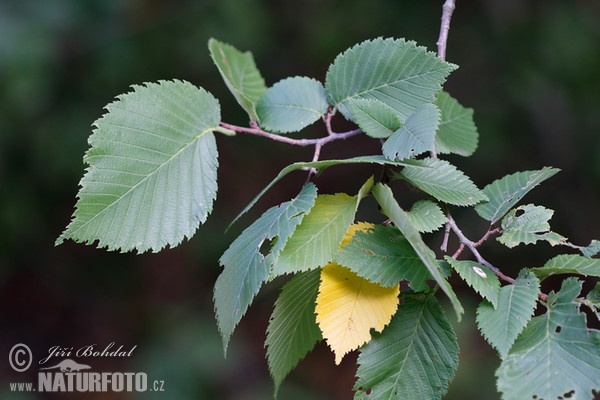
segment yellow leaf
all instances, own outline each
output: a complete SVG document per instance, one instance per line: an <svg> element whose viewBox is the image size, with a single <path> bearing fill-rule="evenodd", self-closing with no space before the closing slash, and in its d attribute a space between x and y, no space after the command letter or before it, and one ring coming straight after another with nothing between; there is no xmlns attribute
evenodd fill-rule
<svg viewBox="0 0 600 400"><path fill-rule="evenodd" d="M385 287L371 282L359 276L347 268L335 263L329 263L322 270L318 297L316 306L317 322L328 344L335 355L335 363L339 364L345 354L360 347L371 339L370 330L374 329L380 332L390 321L397 309L399 301L399 285L392 287ZM357 230L365 230L373 226L365 222L351 225L341 246L348 244Z"/></svg>

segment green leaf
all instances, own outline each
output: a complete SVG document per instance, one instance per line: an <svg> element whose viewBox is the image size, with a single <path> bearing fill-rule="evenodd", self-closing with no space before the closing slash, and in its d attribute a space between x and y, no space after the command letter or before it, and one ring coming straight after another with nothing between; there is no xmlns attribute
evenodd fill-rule
<svg viewBox="0 0 600 400"><path fill-rule="evenodd" d="M392 160L401 160L415 156L434 149L434 141L440 118L440 113L438 108L434 105L430 103L426 103L418 108L415 112L408 117L402 127L394 132L385 142L382 149L385 156Z"/></svg>
<svg viewBox="0 0 600 400"><path fill-rule="evenodd" d="M316 188L313 184L307 184L296 198L269 209L257 220L240 234L220 258L220 263L224 267L215 284L214 295L215 308L219 330L222 335L225 353L231 335L262 285L268 278L270 268L276 261L284 245L308 212L313 207L317 193ZM266 257L260 251L265 241L277 239Z"/></svg>
<svg viewBox="0 0 600 400"><path fill-rule="evenodd" d="M587 294L586 299L581 302L586 305L595 315L598 320L600 320L600 282L596 282L595 287Z"/></svg>
<svg viewBox="0 0 600 400"><path fill-rule="evenodd" d="M533 244L540 240L548 241L552 246L565 243L567 239L554 232L550 231L550 226L549 221L552 216L554 211L541 206L535 206L530 204L518 207L508 212L502 221L502 235L496 239L506 246L512 248L520 244Z"/></svg>
<svg viewBox="0 0 600 400"><path fill-rule="evenodd" d="M398 311L387 328L380 334L374 333L371 341L363 346L359 354L355 399L398 399L402 398L419 399L440 399L447 391L449 383L453 378L458 365L458 344L454 332L437 300L433 296L418 295L414 296L404 296L405 302L399 306Z"/></svg>
<svg viewBox="0 0 600 400"><path fill-rule="evenodd" d="M432 103L436 94L448 75L457 67L442 60L433 53L422 47L417 46L414 42L401 39L388 39L379 38L361 43L337 56L327 73L325 86L330 104L335 105L347 119L352 119L352 113L349 107L351 100L361 98L380 100L395 110L403 121L418 108L425 103Z"/></svg>
<svg viewBox="0 0 600 400"><path fill-rule="evenodd" d="M573 254L563 254L555 257L546 262L543 267L532 268L532 271L542 280L550 276L558 274L575 274L587 276L593 276L600 277L600 259L595 259Z"/></svg>
<svg viewBox="0 0 600 400"><path fill-rule="evenodd" d="M90 244L96 240L99 248L106 247L111 250L144 252L148 250L157 251L168 245L174 247L186 237L190 238L211 211L217 188L217 169L218 165L216 143L212 132L220 121L220 108L216 99L209 93L186 82L178 81L163 81L133 87L134 91L123 95L105 107L109 111L94 123L96 127L89 139L90 148L84 156L84 162L89 165L81 181L78 199L72 221L56 242L57 246L67 239Z"/></svg>
<svg viewBox="0 0 600 400"><path fill-rule="evenodd" d="M517 338L533 315L536 306L539 289L539 281L530 270L522 269L514 284L501 287L496 309L489 301L484 300L477 309L477 324L482 334L491 345L498 350L501 357L505 358L511 347Z"/></svg>
<svg viewBox="0 0 600 400"><path fill-rule="evenodd" d="M208 43L208 47L213 61L217 67L226 85L237 101L246 112L252 121L259 121L256 111L256 105L267 89L264 81L255 63L253 56L250 52L242 52L230 45L211 38Z"/></svg>
<svg viewBox="0 0 600 400"><path fill-rule="evenodd" d="M438 204L432 201L426 200L421 200L414 203L410 210L407 214L412 224L422 233L429 233L437 230L447 222L447 219Z"/></svg>
<svg viewBox="0 0 600 400"><path fill-rule="evenodd" d="M333 260L334 256L338 253L340 244L346 232L353 221L359 201L358 196L350 196L343 193L332 195L318 195L314 206L290 238L281 252L279 258L273 267L273 276L302 271L306 271L320 267Z"/></svg>
<svg viewBox="0 0 600 400"><path fill-rule="evenodd" d="M440 91L437 96L436 103L441 112L441 119L435 141L435 149L438 154L454 153L463 156L471 156L475 151L478 144L478 134L476 126L473 119L473 110L462 106L446 92Z"/></svg>
<svg viewBox="0 0 600 400"><path fill-rule="evenodd" d="M320 282L320 268L310 271L298 274L285 284L277 300L269 322L265 344L267 348L267 359L270 373L274 380L276 397L280 385L289 373L322 338L321 333L315 319L315 304Z"/></svg>
<svg viewBox="0 0 600 400"><path fill-rule="evenodd" d="M500 288L500 282L497 276L490 270L486 267L476 262L467 260L463 261L456 260L447 256L445 258L458 273L463 280L485 299L489 301L495 309L498 307Z"/></svg>
<svg viewBox="0 0 600 400"><path fill-rule="evenodd" d="M586 315L581 313L575 300L581 290L582 283L574 278L566 278L559 292L550 294L548 300L548 310L545 314L532 319L496 372L498 387L506 400L571 398L576 399L594 399L593 391L600 392L600 331L586 327Z"/></svg>
<svg viewBox="0 0 600 400"><path fill-rule="evenodd" d="M409 160L401 162L397 162L386 159L383 155L374 155L372 156L361 156L347 159L327 160L308 162L297 162L289 165L280 171L278 175L245 207L231 223L230 226L234 224L238 219L254 206L259 199L281 179L291 172L299 170L305 171L311 168L316 168L319 174L329 167L338 165L355 164L373 164L386 165L403 166L415 164L418 162L414 160Z"/></svg>
<svg viewBox="0 0 600 400"><path fill-rule="evenodd" d="M263 129L283 133L299 131L321 118L328 110L327 98L323 86L319 81L305 77L294 77L282 80L269 88L257 104L256 109Z"/></svg>
<svg viewBox="0 0 600 400"><path fill-rule="evenodd" d="M578 247L584 256L589 257L593 257L599 254L600 254L600 241L596 240L592 240L590 244L586 247Z"/></svg>
<svg viewBox="0 0 600 400"><path fill-rule="evenodd" d="M405 238L396 227L389 225L377 225L365 232L359 230L350 242L344 246L334 261L350 269L360 276L372 282L385 286L393 286L406 279L415 291L423 291L427 290L426 280L432 278L427 269L415 251Z"/></svg>
<svg viewBox="0 0 600 400"><path fill-rule="evenodd" d="M352 116L353 121L357 124L366 135L375 138L387 138L395 131L399 129L402 125L401 119L393 108L382 102L376 99L353 98L348 103Z"/></svg>
<svg viewBox="0 0 600 400"><path fill-rule="evenodd" d="M441 272L433 251L425 244L418 231L412 224L406 213L398 204L394 198L391 190L388 186L378 183L373 190L373 194L378 203L381 207L383 213L388 216L408 241L416 252L423 263L435 281L449 298L459 321L464 311L450 284L446 281Z"/></svg>
<svg viewBox="0 0 600 400"><path fill-rule="evenodd" d="M556 174L560 170L555 168L545 167L540 170L519 172L509 175L497 180L486 186L483 190L484 194L488 197L489 201L480 204L475 207L476 212L483 218L491 222L492 224L498 221L531 190L542 182Z"/></svg>
<svg viewBox="0 0 600 400"><path fill-rule="evenodd" d="M488 199L485 194L474 185L472 181L461 171L447 161L433 158L427 158L422 160L416 160L416 164L405 166L399 175L420 189L441 201L450 204L461 206L469 206Z"/></svg>

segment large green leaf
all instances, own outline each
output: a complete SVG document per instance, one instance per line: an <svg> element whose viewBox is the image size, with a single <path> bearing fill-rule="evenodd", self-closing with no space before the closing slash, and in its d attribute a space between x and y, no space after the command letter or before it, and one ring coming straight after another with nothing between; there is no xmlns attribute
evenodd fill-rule
<svg viewBox="0 0 600 400"><path fill-rule="evenodd" d="M405 166L399 175L420 189L441 201L451 204L461 206L466 206L473 205L481 201L487 200L486 195L480 190L475 185L465 174L447 161L433 158L427 158L422 160L417 160L418 164Z"/></svg>
<svg viewBox="0 0 600 400"><path fill-rule="evenodd" d="M352 119L361 129L367 135L376 138L386 138L401 127L402 123L400 118L394 109L381 101L375 99L357 98L353 98L348 104L352 113Z"/></svg>
<svg viewBox="0 0 600 400"><path fill-rule="evenodd" d="M537 206L530 204L511 209L502 220L502 234L496 239L506 246L512 248L520 244L533 244L540 240L544 240L553 245L561 244L566 242L566 238L554 232L550 231L550 226L549 221L553 215L554 211L541 206Z"/></svg>
<svg viewBox="0 0 600 400"><path fill-rule="evenodd" d="M394 198L391 190L388 186L378 183L373 189L372 193L379 204L383 213L388 216L408 241L411 245L433 278L439 286L449 298L459 321L461 318L464 310L452 288L443 276L434 254L432 250L425 244L419 232L410 221L406 213L398 204Z"/></svg>
<svg viewBox="0 0 600 400"><path fill-rule="evenodd" d="M447 256L445 258L458 273L462 279L485 299L489 301L495 309L498 305L500 288L500 283L498 277L490 270L486 267L476 262L468 260L459 261Z"/></svg>
<svg viewBox="0 0 600 400"><path fill-rule="evenodd" d="M296 198L269 209L262 216L246 229L242 233L230 246L220 258L220 263L225 267L215 283L214 296L215 308L219 330L222 336L225 351L226 351L230 336L249 306L262 285L268 278L270 268L277 259L281 250L289 238L314 204L317 192L314 184L307 184ZM260 251L266 240L276 241L266 256Z"/></svg>
<svg viewBox="0 0 600 400"><path fill-rule="evenodd" d="M275 397L281 383L288 374L314 346L323 337L315 319L315 304L318 292L320 279L320 268L306 272L299 273L284 285L281 293L275 303L274 309L269 322L265 344L267 348L267 359L270 372L275 384Z"/></svg>
<svg viewBox="0 0 600 400"><path fill-rule="evenodd" d="M543 267L532 268L532 270L540 279L544 279L552 275L561 274L576 274L580 275L600 277L600 259L595 259L573 254L563 254L555 257L546 262Z"/></svg>
<svg viewBox="0 0 600 400"><path fill-rule="evenodd" d="M345 234L353 220L360 200L358 196L352 196L342 193L332 195L319 195L313 207L290 238L281 252L279 258L273 267L273 276L302 271L306 271L320 267L333 260L338 251Z"/></svg>
<svg viewBox="0 0 600 400"><path fill-rule="evenodd" d="M94 123L96 127L89 139L90 148L84 156L84 162L89 165L81 181L78 199L72 221L56 242L57 245L69 238L79 242L91 243L97 240L98 246L114 250L143 252L148 250L157 251L168 245L174 247L186 237L190 238L211 211L217 188L217 151L213 132L220 121L220 108L216 99L209 93L186 82L178 81L163 81L133 87L133 92L122 95L105 108L109 111Z"/></svg>
<svg viewBox="0 0 600 400"><path fill-rule="evenodd" d="M359 354L355 399L439 399L445 394L458 366L458 345L455 334L437 300L431 295L417 295L415 296L405 296L405 302L399 306L396 314L390 323L381 334L374 333L371 341L363 346Z"/></svg>
<svg viewBox="0 0 600 400"><path fill-rule="evenodd" d="M349 101L358 98L377 99L391 107L397 112L403 121L424 103L431 103L448 75L456 66L446 62L424 48L417 46L414 42L401 39L388 39L378 38L373 40L363 42L338 55L328 70L325 85L330 104L335 105L347 119L352 119L352 113L349 108Z"/></svg>
<svg viewBox="0 0 600 400"><path fill-rule="evenodd" d="M522 197L535 187L545 180L556 174L559 170L555 168L545 167L540 170L519 172L506 176L495 181L483 188L484 194L488 197L488 201L477 205L475 208L476 212L483 218L491 222L492 224L498 221L516 204L520 201Z"/></svg>
<svg viewBox="0 0 600 400"><path fill-rule="evenodd" d="M476 126L473 119L473 110L462 106L446 92L440 91L437 96L436 103L441 112L441 119L435 141L435 149L438 154L451 153L458 154L464 156L471 156L475 151L478 144L478 134Z"/></svg>
<svg viewBox="0 0 600 400"><path fill-rule="evenodd" d="M412 114L408 117L402 127L391 134L384 144L382 149L385 156L392 160L401 160L419 155L425 152L434 150L434 141L440 118L440 113L438 108L429 102L421 106Z"/></svg>
<svg viewBox="0 0 600 400"><path fill-rule="evenodd" d="M396 227L389 225L377 225L367 231L358 231L349 243L343 247L341 251L335 259L337 263L347 267L363 278L384 286L393 286L406 279L415 291L423 291L429 288L425 281L432 278L427 269L415 251L405 238Z"/></svg>
<svg viewBox="0 0 600 400"><path fill-rule="evenodd" d="M267 90L258 103L256 109L263 129L284 133L298 131L313 123L328 112L328 106L326 95L323 86L319 81L305 77L294 77L285 79L277 83Z"/></svg>
<svg viewBox="0 0 600 400"><path fill-rule="evenodd" d="M259 100L267 89L264 80L259 71L255 63L253 56L250 52L242 52L230 45L211 38L208 43L210 54L222 77L228 88L242 108L246 111L251 120L258 121L258 116L256 112L256 105Z"/></svg>
<svg viewBox="0 0 600 400"><path fill-rule="evenodd" d="M498 379L498 388L503 394L503 399L509 400L534 399L590 399L595 398L593 391L600 392L600 330L586 328L586 315L581 313L576 298L581 290L582 282L574 278L566 278L558 293L551 292L548 298L548 310L545 314L532 319L496 372Z"/></svg>
<svg viewBox="0 0 600 400"><path fill-rule="evenodd" d="M536 305L539 289L539 281L531 271L523 268L514 284L505 286L501 288L498 300L498 304L495 308L489 301L484 300L477 309L477 324L484 337L500 354L504 358L517 338L533 315Z"/></svg>

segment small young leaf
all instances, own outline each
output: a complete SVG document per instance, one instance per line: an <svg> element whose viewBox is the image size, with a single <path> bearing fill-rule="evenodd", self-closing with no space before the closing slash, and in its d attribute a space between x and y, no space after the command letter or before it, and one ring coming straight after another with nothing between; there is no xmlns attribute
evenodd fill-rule
<svg viewBox="0 0 600 400"><path fill-rule="evenodd" d="M94 132L89 138L90 149L85 153L84 162L90 164L80 183L81 188L72 221L56 242L57 245L69 238L79 242L91 243L97 240L98 246L114 250L143 252L150 250L156 252L168 245L175 248L185 237L191 237L210 212L217 192L217 150L213 131L220 121L220 107L216 99L208 92L183 81L162 81L133 87L134 91L123 95L105 107L109 111L95 122Z"/></svg>
<svg viewBox="0 0 600 400"><path fill-rule="evenodd" d="M317 322L325 339L335 355L335 363L339 364L346 353L356 349L371 339L370 329L374 329L379 332L388 324L395 313L399 302L399 283L392 287L384 287L360 277L347 268L334 263L330 263L321 270L321 281L315 309Z"/></svg>
<svg viewBox="0 0 600 400"><path fill-rule="evenodd" d="M436 103L441 112L441 119L435 141L435 149L438 154L452 153L464 156L471 156L475 151L478 144L478 133L473 118L473 110L462 106L446 92L440 91L437 96Z"/></svg>
<svg viewBox="0 0 600 400"><path fill-rule="evenodd" d="M258 117L256 111L256 105L259 100L267 89L264 80L256 66L253 56L250 52L241 52L231 45L221 42L211 38L208 43L210 54L222 77L228 88L242 108L245 110L252 121L258 121Z"/></svg>
<svg viewBox="0 0 600 400"><path fill-rule="evenodd" d="M315 308L320 279L320 270L313 270L298 274L285 284L276 302L267 330L265 345L267 349L267 358L269 369L275 385L275 398L280 385L289 373L304 357L322 337L321 333L315 319Z"/></svg>
<svg viewBox="0 0 600 400"><path fill-rule="evenodd" d="M489 221L493 224L498 221L527 193L542 182L556 174L559 170L555 168L545 167L543 169L535 171L528 171L518 172L504 177L495 181L488 185L483 189L483 193L488 197L489 201L478 204L475 208L476 212L483 218Z"/></svg>
<svg viewBox="0 0 600 400"><path fill-rule="evenodd" d="M575 300L581 290L582 282L574 278L568 278L563 281L561 289L558 293L551 292L548 298L548 311L543 315L534 317L517 340L509 354L502 362L496 373L499 391L503 392L503 399L511 400L532 399L556 399L560 398L589 399L594 398L593 391L600 392L600 330L586 328L586 315L581 313Z"/></svg>
<svg viewBox="0 0 600 400"><path fill-rule="evenodd" d="M401 39L388 39L378 38L373 40L363 42L349 49L337 56L327 73L325 87L328 94L329 102L337 107L347 119L353 118L348 104L352 99L363 98L380 100L395 110L403 121L418 108L425 103L434 102L434 97L450 72L458 67L446 62L424 48L417 46L414 42Z"/></svg>
<svg viewBox="0 0 600 400"><path fill-rule="evenodd" d="M357 381L355 385L355 399L440 399L445 394L458 366L458 357L459 349L456 336L441 307L433 295L417 295L415 296L405 296L405 302L398 307L398 311L382 334L374 334L373 339L361 348L358 362Z"/></svg>
<svg viewBox="0 0 600 400"><path fill-rule="evenodd" d="M501 357L505 358L511 347L517 338L533 315L536 305L539 288L539 281L531 271L523 268L514 284L505 286L500 289L498 304L496 308L487 300L482 301L477 310L477 324L482 334L491 345L498 350Z"/></svg>
<svg viewBox="0 0 600 400"><path fill-rule="evenodd" d="M394 109L381 101L374 99L356 98L349 101L348 103L352 116L353 121L357 124L366 135L375 138L386 138L401 127L402 123L400 118Z"/></svg>
<svg viewBox="0 0 600 400"><path fill-rule="evenodd" d="M343 247L335 259L337 263L349 268L360 276L372 282L385 286L394 286L403 280L407 280L414 291L425 291L428 287L425 280L432 278L427 269L415 251L405 238L396 227L389 225L377 225L363 231L358 231L347 245Z"/></svg>
<svg viewBox="0 0 600 400"><path fill-rule="evenodd" d="M600 259L595 259L573 254L563 254L555 257L546 262L543 267L534 268L530 269L542 280L552 275L561 274L576 274L580 275L600 277Z"/></svg>
<svg viewBox="0 0 600 400"><path fill-rule="evenodd" d="M358 204L358 196L351 196L341 193L334 195L318 195L314 206L287 242L273 268L273 276L302 271L306 271L323 266L333 259L336 254L347 230L354 219Z"/></svg>
<svg viewBox="0 0 600 400"><path fill-rule="evenodd" d="M566 238L554 232L550 231L550 226L549 221L553 215L554 211L541 206L529 205L520 206L508 212L502 221L502 235L497 238L499 242L510 248L512 248L520 244L533 244L540 240L548 241L552 245L558 245L566 242Z"/></svg>
<svg viewBox="0 0 600 400"><path fill-rule="evenodd" d="M451 286L446 280L442 274L434 253L424 242L417 229L413 226L405 212L398 204L394 198L391 190L388 186L378 183L373 190L373 194L378 203L381 207L382 213L388 216L408 241L411 245L435 281L450 300L459 321L464 313L464 310Z"/></svg>
<svg viewBox="0 0 600 400"><path fill-rule="evenodd" d="M407 214L412 224L422 233L429 233L437 230L447 222L447 219L438 204L432 201L426 200L421 200L414 203L410 210Z"/></svg>
<svg viewBox="0 0 600 400"><path fill-rule="evenodd" d="M489 301L492 304L493 308L497 308L498 304L500 289L500 282L497 276L490 270L486 267L476 262L467 260L462 261L456 260L447 256L445 258L459 274L462 279L485 299Z"/></svg>
<svg viewBox="0 0 600 400"><path fill-rule="evenodd" d="M421 160L415 160L419 165L408 165L400 172L400 176L428 194L443 202L450 204L461 206L469 206L488 199L486 195L474 185L472 181L461 171L447 161L433 158L428 158Z"/></svg>
<svg viewBox="0 0 600 400"><path fill-rule="evenodd" d="M328 110L327 98L323 86L319 81L305 77L294 77L285 79L277 83L267 90L258 103L256 109L262 128L276 132L285 133L299 131L321 118Z"/></svg>
<svg viewBox="0 0 600 400"><path fill-rule="evenodd" d="M220 258L220 262L224 269L217 279L214 290L214 299L218 328L221 333L225 352L231 335L262 285L268 278L270 268L277 259L282 248L315 202L316 188L313 184L307 184L296 198L269 209L262 216L246 229L242 233L230 246ZM260 250L266 240L270 240L277 239L269 254L265 257Z"/></svg>
<svg viewBox="0 0 600 400"><path fill-rule="evenodd" d="M429 102L421 106L412 114L408 117L402 127L394 132L385 142L382 149L385 156L392 160L401 160L415 156L434 149L434 141L440 118L440 113L438 108Z"/></svg>

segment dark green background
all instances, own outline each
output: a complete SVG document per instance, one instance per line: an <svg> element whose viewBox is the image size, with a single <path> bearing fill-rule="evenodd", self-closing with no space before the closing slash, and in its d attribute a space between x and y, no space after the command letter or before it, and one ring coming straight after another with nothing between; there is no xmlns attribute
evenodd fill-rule
<svg viewBox="0 0 600 400"><path fill-rule="evenodd" d="M52 243L69 221L83 168L82 159L93 122L103 113L102 107L133 84L162 79L183 79L204 87L221 100L223 120L241 125L247 122L225 87L207 52L207 41L211 36L252 52L269 86L286 76L305 75L323 81L327 67L337 54L361 40L382 36L405 37L434 50L438 35L442 1L369 0L235 1L6 0L0 3L0 351L0 397L13 399L64 398L60 396L9 394L7 382L35 380L37 367L22 375L12 371L5 358L15 343L28 343L34 354L34 362L45 356L50 346L79 347L96 343L100 349L112 342L129 348L138 345L130 359L88 359L94 371L145 371L151 379L165 380L165 393L69 396L65 398L249 399L272 399L272 387L264 358L264 331L279 285L266 286L235 333L227 359L223 357L212 306L212 286L219 272L218 258L243 227L251 221L250 216L225 235L224 228L243 207L285 164L311 158L310 149L294 149L259 138L219 136L219 196L213 213L192 239L173 250L141 255L110 253L70 242L56 248ZM450 158L481 187L506 173L552 165L563 171L529 196L528 200L555 209L553 228L580 245L600 236L600 4L596 1L458 1L452 24L447 59L461 67L450 76L446 88L465 106L474 107L481 145L473 158ZM460 294L468 313L457 329L461 343L461 363L447 399L498 398L492 374L499 361L474 328L473 317L477 299L467 287ZM330 351L321 343L286 381L280 392L282 399L350 399L355 371L355 355L348 356L339 368L334 366ZM544 245L519 248L511 254L492 242L482 250L489 260L514 277L521 267L540 265L557 250ZM362 169L346 171L338 166L317 180L323 191L356 191L360 185L355 176L366 177L373 171ZM293 175L273 189L255 212L294 196L305 176ZM353 139L325 150L323 157L358 155L366 147L363 141ZM486 228L470 212L456 213L468 236L478 238ZM436 247L440 237L431 238Z"/></svg>

